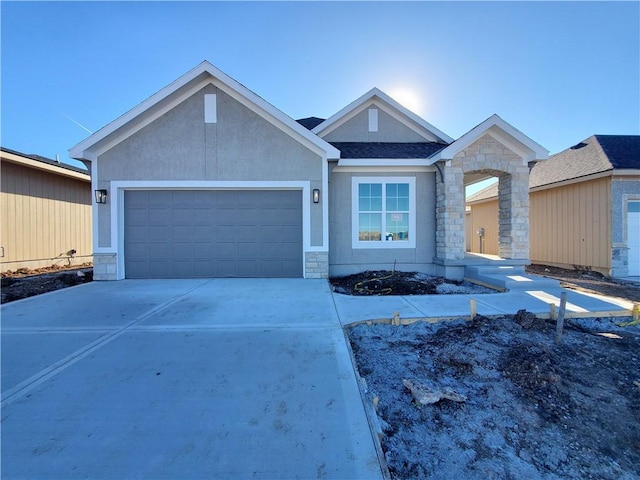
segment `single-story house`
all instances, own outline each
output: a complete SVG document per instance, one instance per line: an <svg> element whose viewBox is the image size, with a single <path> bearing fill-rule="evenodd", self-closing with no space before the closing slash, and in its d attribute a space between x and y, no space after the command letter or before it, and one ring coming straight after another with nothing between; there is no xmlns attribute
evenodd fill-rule
<svg viewBox="0 0 640 480"><path fill-rule="evenodd" d="M530 174L530 237L532 262L567 268L581 268L594 270L614 277L640 276L640 136L626 135L595 135L535 165ZM497 253L498 206L497 185L493 184L467 198L468 212L468 249L472 252ZM476 235L481 228L484 233L483 237Z"/></svg>
<svg viewBox="0 0 640 480"><path fill-rule="evenodd" d="M34 269L58 264L65 265L92 262L91 181L87 170L58 162L41 156L22 153L0 146L1 187L0 192L0 267L2 272L13 271L23 268Z"/></svg>
<svg viewBox="0 0 640 480"><path fill-rule="evenodd" d="M322 278L379 268L416 271L462 279L466 265L464 185L494 175L501 175L500 257L518 265L529 263L528 202L529 166L546 157L549 152L495 114L455 141L375 87L327 119L309 118L296 121L209 63L204 62L69 150L71 157L82 161L91 168L92 187L101 198L94 206L94 279L205 277L291 277Z"/></svg>

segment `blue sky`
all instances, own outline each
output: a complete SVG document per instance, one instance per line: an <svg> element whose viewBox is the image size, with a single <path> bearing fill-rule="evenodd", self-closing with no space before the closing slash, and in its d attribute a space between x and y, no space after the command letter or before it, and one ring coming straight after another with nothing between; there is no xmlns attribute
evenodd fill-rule
<svg viewBox="0 0 640 480"><path fill-rule="evenodd" d="M376 85L444 132L456 139L495 112L555 154L593 134L640 134L640 2L256 2L1 2L1 143L4 147L70 162L67 150L93 132L110 122L206 59L293 118L330 116Z"/></svg>

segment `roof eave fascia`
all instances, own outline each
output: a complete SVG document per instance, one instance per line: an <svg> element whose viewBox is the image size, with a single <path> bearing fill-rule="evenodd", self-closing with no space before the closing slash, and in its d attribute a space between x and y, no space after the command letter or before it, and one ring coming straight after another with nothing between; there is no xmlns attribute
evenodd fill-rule
<svg viewBox="0 0 640 480"><path fill-rule="evenodd" d="M535 192L556 188L570 185L614 176L613 168L605 171L597 172L578 177L571 178L532 187L530 185L529 192Z"/></svg>
<svg viewBox="0 0 640 480"><path fill-rule="evenodd" d="M627 169L614 169L613 172L613 176L640 176L640 169L631 169L625 168Z"/></svg>
<svg viewBox="0 0 640 480"><path fill-rule="evenodd" d="M2 162L7 162L42 171L83 181L90 182L90 176L88 172L84 173L58 166L13 154L12 153L3 151L1 157Z"/></svg>

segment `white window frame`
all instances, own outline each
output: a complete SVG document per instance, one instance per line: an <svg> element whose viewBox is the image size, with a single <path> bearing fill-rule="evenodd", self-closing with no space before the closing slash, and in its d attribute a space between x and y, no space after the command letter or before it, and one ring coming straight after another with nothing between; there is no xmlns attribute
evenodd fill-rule
<svg viewBox="0 0 640 480"><path fill-rule="evenodd" d="M416 248L416 177L404 177L386 176L384 177L352 177L352 248L357 249L400 249ZM384 229L386 221L386 184L391 183L409 183L409 239L406 241L389 241L385 240ZM383 185L382 235L380 241L359 241L359 184L379 183Z"/></svg>

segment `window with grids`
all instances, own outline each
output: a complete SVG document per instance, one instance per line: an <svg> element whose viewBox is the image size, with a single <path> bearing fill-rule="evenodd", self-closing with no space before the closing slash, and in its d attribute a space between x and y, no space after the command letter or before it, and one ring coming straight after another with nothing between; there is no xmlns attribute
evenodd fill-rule
<svg viewBox="0 0 640 480"><path fill-rule="evenodd" d="M413 218L415 201L413 192L414 184L414 178L398 178L386 180L378 178L354 178L354 228L356 235L354 239L355 246L371 246L384 247L391 246L415 246Z"/></svg>

